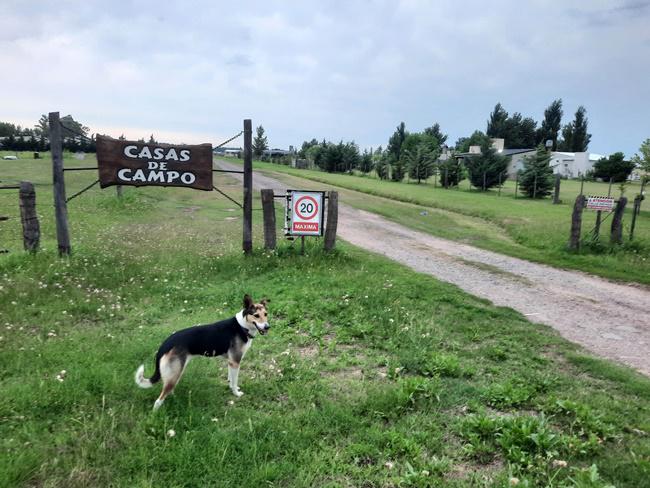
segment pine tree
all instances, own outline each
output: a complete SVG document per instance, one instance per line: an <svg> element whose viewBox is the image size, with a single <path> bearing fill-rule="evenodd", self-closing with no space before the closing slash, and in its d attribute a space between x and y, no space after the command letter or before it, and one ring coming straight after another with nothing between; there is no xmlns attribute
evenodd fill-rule
<svg viewBox="0 0 650 488"><path fill-rule="evenodd" d="M434 163L434 159L425 144L419 144L414 149L405 151L404 161L411 179L417 180L418 184L423 180L425 180L432 176L435 168Z"/></svg>
<svg viewBox="0 0 650 488"><path fill-rule="evenodd" d="M153 134L151 134L149 139L148 144L157 144L157 141L155 139Z"/></svg>
<svg viewBox="0 0 650 488"><path fill-rule="evenodd" d="M591 136L587 131L588 129L588 120L586 117L586 109L581 105L576 111L574 120L570 123L565 125L562 130L562 140L558 144L559 150L573 152L582 152L587 151Z"/></svg>
<svg viewBox="0 0 650 488"><path fill-rule="evenodd" d="M403 158L397 159L398 160L393 159L393 155L391 154L389 159L391 168L390 175L392 181L400 182L404 179L406 172L406 167L405 162Z"/></svg>
<svg viewBox="0 0 650 488"><path fill-rule="evenodd" d="M542 198L552 193L554 182L553 170L550 166L551 155L546 149L544 145L540 144L535 154L525 157L523 163L523 169L519 177L519 186L521 193L531 198Z"/></svg>
<svg viewBox="0 0 650 488"><path fill-rule="evenodd" d="M366 174L373 170L374 164L373 157L373 153L372 148L369 152L366 148L363 153L360 160L359 169L362 173Z"/></svg>
<svg viewBox="0 0 650 488"><path fill-rule="evenodd" d="M386 150L389 154L393 156L396 161L400 159L402 145L408 134L405 128L405 123L401 122L397 127L395 131L389 140Z"/></svg>
<svg viewBox="0 0 650 488"><path fill-rule="evenodd" d="M538 131L538 144L545 144L548 139L553 141L552 149L555 150L557 148L558 136L561 129L561 121L563 114L561 98L553 101L545 111L544 114L544 119L540 128Z"/></svg>
<svg viewBox="0 0 650 488"><path fill-rule="evenodd" d="M443 161L439 161L438 165L439 181L444 188L448 188L458 186L459 182L464 179L463 168L459 158L451 157L448 159Z"/></svg>
<svg viewBox="0 0 650 488"><path fill-rule="evenodd" d="M440 145L444 145L448 138L448 134L442 134L439 123L435 123L433 126L424 129L424 133L430 136L434 136Z"/></svg>
<svg viewBox="0 0 650 488"><path fill-rule="evenodd" d="M256 135L253 141L252 147L254 155L259 158L263 155L264 151L268 149L268 143L267 138L265 135L265 131L262 125L261 125L256 128Z"/></svg>
<svg viewBox="0 0 650 488"><path fill-rule="evenodd" d="M509 158L501 155L493 148L489 140L487 140L481 146L481 153L466 158L465 165L468 171L468 175L473 186L485 190L497 185L506 179Z"/></svg>
<svg viewBox="0 0 650 488"><path fill-rule="evenodd" d="M385 153L375 162L375 169L377 176L380 180L388 180L390 175L390 168L389 157L387 153Z"/></svg>
<svg viewBox="0 0 650 488"><path fill-rule="evenodd" d="M504 109L500 103L497 103L487 123L487 129L486 133L489 137L496 138L502 138L507 139L507 135L508 129L507 125L508 117L508 112Z"/></svg>

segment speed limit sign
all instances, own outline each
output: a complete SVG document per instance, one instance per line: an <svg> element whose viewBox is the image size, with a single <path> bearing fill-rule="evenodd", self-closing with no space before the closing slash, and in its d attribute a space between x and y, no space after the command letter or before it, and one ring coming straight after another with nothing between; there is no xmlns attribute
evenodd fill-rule
<svg viewBox="0 0 650 488"><path fill-rule="evenodd" d="M323 236L323 198L324 192L288 191L290 209L290 225L289 227L290 235L299 235Z"/></svg>

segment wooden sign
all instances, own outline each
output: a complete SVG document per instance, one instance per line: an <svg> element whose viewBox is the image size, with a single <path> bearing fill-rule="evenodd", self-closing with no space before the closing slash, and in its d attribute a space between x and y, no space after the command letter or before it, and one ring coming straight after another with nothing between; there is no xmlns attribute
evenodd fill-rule
<svg viewBox="0 0 650 488"><path fill-rule="evenodd" d="M289 190L287 193L289 197L288 202L290 209L289 213L291 224L289 228L289 234L295 236L323 236L324 192L316 191L295 191Z"/></svg>
<svg viewBox="0 0 650 488"><path fill-rule="evenodd" d="M96 139L100 188L115 185L148 186L170 186L183 187L213 191L212 168L212 144L190 145L180 145L157 143L153 144L115 139L98 135Z"/></svg>
<svg viewBox="0 0 650 488"><path fill-rule="evenodd" d="M586 209L593 210L611 212L614 207L614 202L615 202L613 197L595 196L589 196L588 195Z"/></svg>

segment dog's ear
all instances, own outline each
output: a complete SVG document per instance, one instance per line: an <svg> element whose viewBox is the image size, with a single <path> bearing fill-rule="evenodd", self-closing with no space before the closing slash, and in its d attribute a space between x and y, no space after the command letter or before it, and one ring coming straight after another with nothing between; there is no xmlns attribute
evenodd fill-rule
<svg viewBox="0 0 650 488"><path fill-rule="evenodd" d="M243 304L243 308L246 310L248 310L252 308L254 304L254 303L251 297L247 294L244 295Z"/></svg>
<svg viewBox="0 0 650 488"><path fill-rule="evenodd" d="M266 309L267 304L271 302L271 300L267 298L263 298L260 302Z"/></svg>

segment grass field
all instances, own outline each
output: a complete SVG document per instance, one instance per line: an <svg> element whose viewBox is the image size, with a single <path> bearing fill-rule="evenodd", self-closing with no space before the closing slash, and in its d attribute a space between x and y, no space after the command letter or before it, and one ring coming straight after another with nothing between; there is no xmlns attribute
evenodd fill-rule
<svg viewBox="0 0 650 488"><path fill-rule="evenodd" d="M350 487L510 486L515 477L521 486L650 487L650 381L625 368L591 357L544 326L532 324L513 310L495 307L456 288L341 243L334 254L322 254L317 241L309 241L305 257L284 242L274 254L259 250L260 218L255 218L256 249L252 257L241 256L241 216L229 202L216 194L178 189L127 189L119 202L113 190L92 190L69 203L73 256L61 261L54 250L49 160L3 167L2 180L35 180L46 249L34 256L15 251L0 257L0 450L0 486L93 487L219 486ZM138 389L132 375L143 360L150 375L156 346L173 330L234 315L245 292L271 298L271 334L256 341L243 363L240 384L245 395L238 400L228 392L224 361L193 360L175 393L156 414L150 410L158 391ZM68 194L95 179L91 172L69 173ZM239 197L240 186L221 175L218 186ZM66 166L92 164L66 159Z"/></svg>
<svg viewBox="0 0 650 488"><path fill-rule="evenodd" d="M509 255L556 266L582 270L611 279L650 284L650 204L646 203L637 221L634 240L629 242L628 237L631 218L630 203L624 219L624 245L612 247L608 245L611 217L603 220L600 243L592 243L589 234L595 225L596 212L583 211L583 235L586 243L580 253L569 252L566 248L570 229L572 206L580 190L580 181L562 181L561 205L552 205L550 199L539 201L514 197L514 182L507 182L500 197L496 190L488 192L469 191L464 182L460 190L434 188L432 184L400 183L378 180L374 178L296 169L285 166L255 161L254 165L257 170L271 171L289 184L320 189L334 187L351 190L343 194L343 201L358 208L374 212L407 226L438 236L462 242ZM584 194L607 194L608 184L585 181ZM632 184L625 190L630 202L640 188L639 184ZM617 186L612 186L612 194L619 196L620 191ZM429 214L422 216L421 212L426 209ZM312 184L304 180L311 180L319 184ZM293 181L289 177L302 178Z"/></svg>

